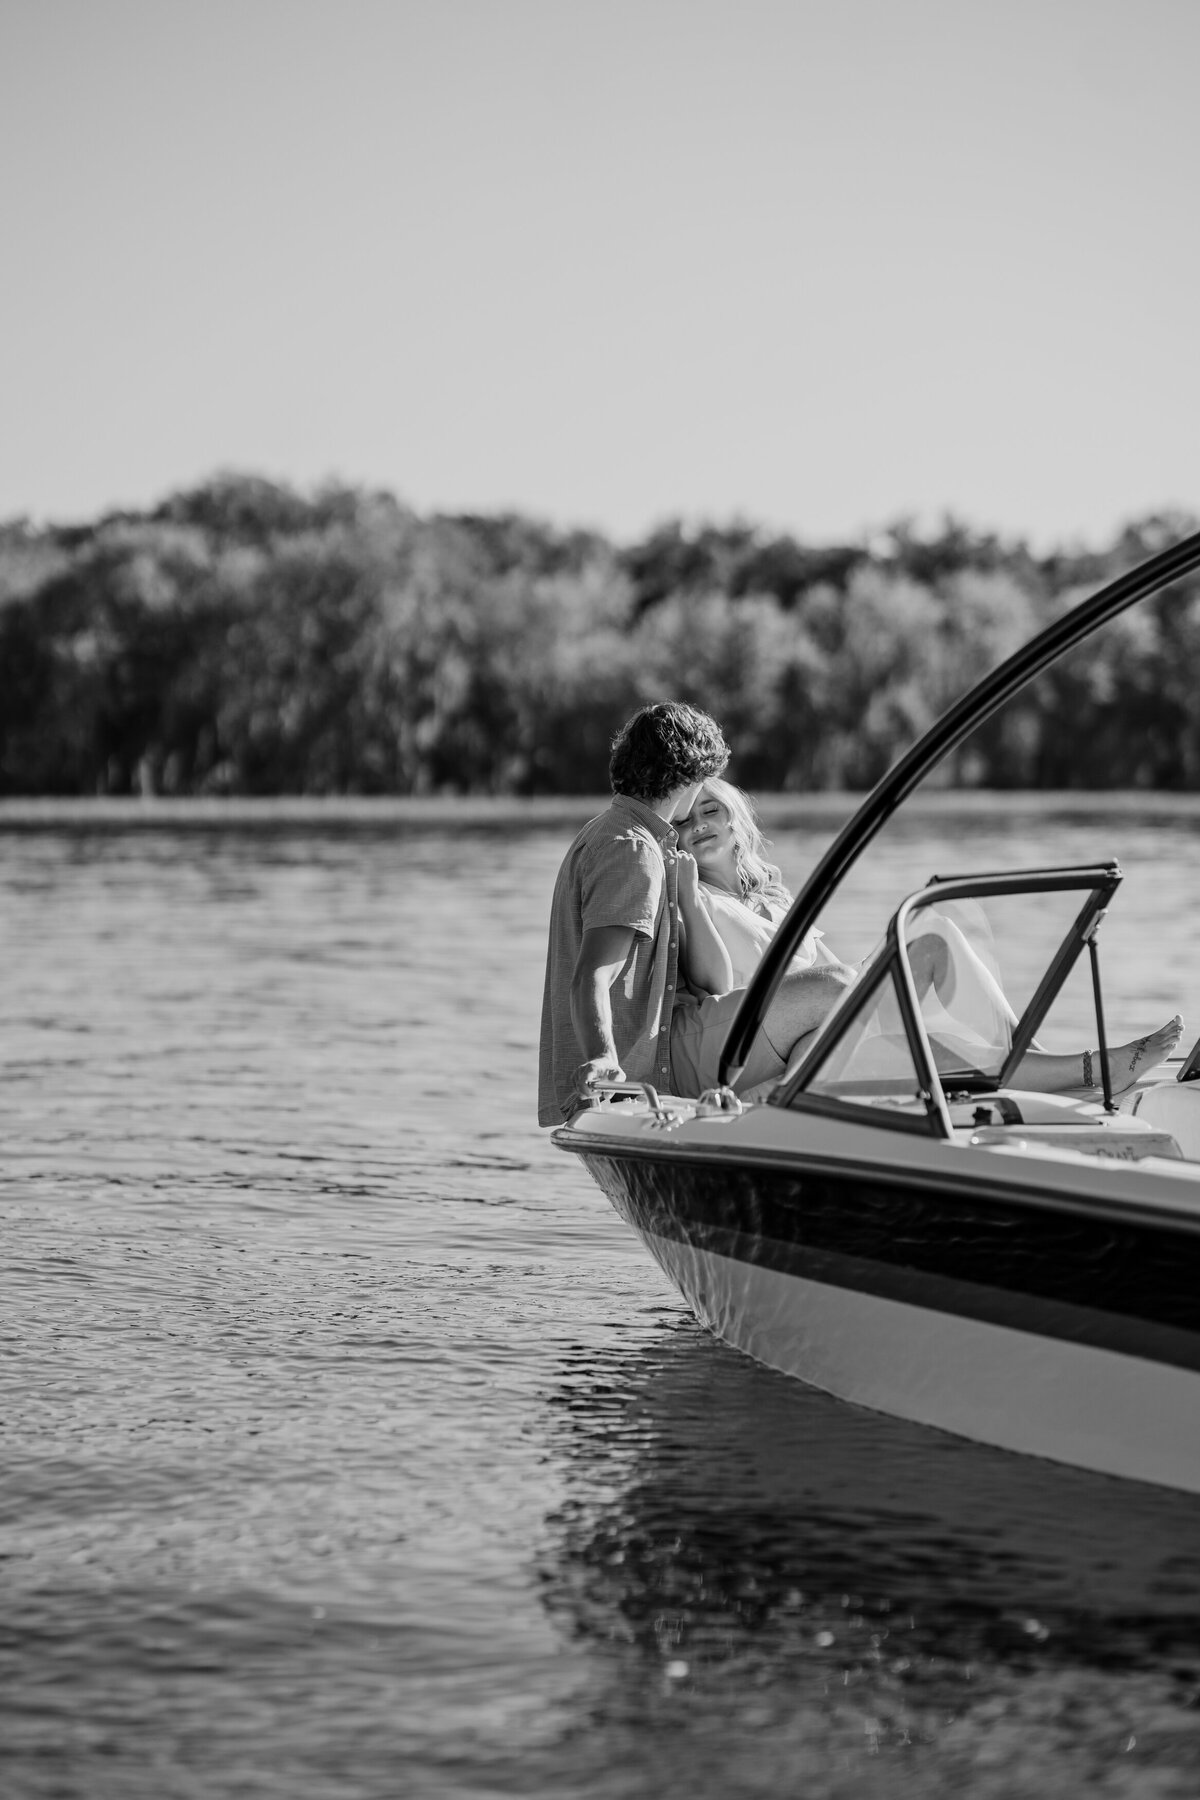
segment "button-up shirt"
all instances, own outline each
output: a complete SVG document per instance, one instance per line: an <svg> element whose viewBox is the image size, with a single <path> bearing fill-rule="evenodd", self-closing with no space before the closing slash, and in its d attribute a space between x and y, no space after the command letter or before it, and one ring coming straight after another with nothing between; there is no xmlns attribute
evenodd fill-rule
<svg viewBox="0 0 1200 1800"><path fill-rule="evenodd" d="M586 1058L571 1021L570 988L585 931L594 927L623 926L635 933L624 968L610 991L614 1047L627 1077L665 1087L669 1082L671 1018L678 986L679 930L677 862L663 853L676 845L676 830L642 801L618 794L607 810L584 826L568 850L557 877L551 907L541 1033L539 1077L539 1124L560 1125L570 1109L576 1070Z"/></svg>

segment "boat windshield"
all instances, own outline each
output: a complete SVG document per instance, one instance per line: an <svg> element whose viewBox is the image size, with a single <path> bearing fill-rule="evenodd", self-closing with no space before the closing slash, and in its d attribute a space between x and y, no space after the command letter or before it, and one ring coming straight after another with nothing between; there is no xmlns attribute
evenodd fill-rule
<svg viewBox="0 0 1200 1800"><path fill-rule="evenodd" d="M775 1102L783 1105L830 1104L884 1108L895 1123L924 1123L936 1131L946 1089L983 1090L1013 1078L1013 1066L1037 1040L1035 1034L1083 946L1085 936L1122 877L1116 864L1083 868L936 880L900 907L883 942L869 958Z"/></svg>
<svg viewBox="0 0 1200 1800"><path fill-rule="evenodd" d="M919 1006L939 1075L973 1072L998 1078L1013 1046L1015 1027L1031 1002L1047 970L1079 914L1081 894L1071 890L992 894L982 898L940 900L934 895L913 906L905 922L905 943Z"/></svg>

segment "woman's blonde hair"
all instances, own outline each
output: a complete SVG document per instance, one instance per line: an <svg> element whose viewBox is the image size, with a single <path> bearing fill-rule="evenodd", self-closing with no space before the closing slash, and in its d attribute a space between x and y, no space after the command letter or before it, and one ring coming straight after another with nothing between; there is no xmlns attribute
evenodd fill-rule
<svg viewBox="0 0 1200 1800"><path fill-rule="evenodd" d="M734 842L738 876L743 898L749 900L758 899L788 906L794 897L782 880L780 868L767 859L768 840L763 835L753 803L745 791L717 775L704 779L703 790L722 805L728 814Z"/></svg>

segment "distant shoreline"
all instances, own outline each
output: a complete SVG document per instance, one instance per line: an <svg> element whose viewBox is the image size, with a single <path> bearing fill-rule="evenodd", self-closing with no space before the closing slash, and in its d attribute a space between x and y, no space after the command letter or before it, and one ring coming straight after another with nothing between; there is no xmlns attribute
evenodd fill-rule
<svg viewBox="0 0 1200 1800"><path fill-rule="evenodd" d="M497 829L507 827L573 829L607 805L608 795L586 796L493 796L143 798L131 797L25 797L0 799L0 833L47 830L130 831L314 830L336 832L374 831L390 828L441 830ZM1019 790L937 789L910 795L902 809L907 817L1031 815L1035 816L1200 818L1200 793L1139 790ZM763 794L756 797L766 830L816 825L834 829L850 817L864 796L859 793L821 791L813 794Z"/></svg>

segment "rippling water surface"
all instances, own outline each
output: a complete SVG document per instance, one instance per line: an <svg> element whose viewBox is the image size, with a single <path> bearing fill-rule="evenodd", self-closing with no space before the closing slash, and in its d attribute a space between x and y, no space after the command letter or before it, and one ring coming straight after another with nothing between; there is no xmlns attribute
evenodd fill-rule
<svg viewBox="0 0 1200 1800"><path fill-rule="evenodd" d="M0 1312L0 1785L6 1796L536 1796L564 1800L662 1796L1194 1795L1200 1788L1200 1502L981 1449L838 1405L708 1339L575 1162L555 1152L534 1124L535 1041L548 891L569 832L515 822L458 830L332 820L205 830L53 827L0 834L3 1306ZM1192 820L1076 819L1022 808L924 817L892 831L828 928L837 949L861 955L898 897L933 871L1120 855L1129 876L1106 932L1107 1006L1114 1029L1145 1030L1180 1005L1200 1029L1200 945L1190 900L1200 877L1200 833ZM777 829L776 852L795 881L830 831Z"/></svg>

